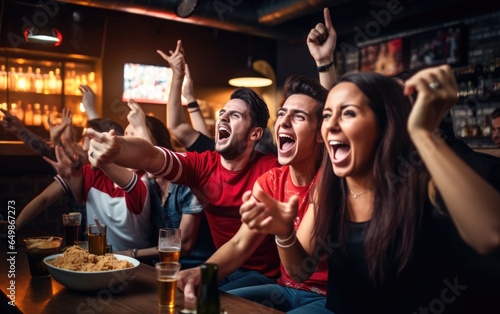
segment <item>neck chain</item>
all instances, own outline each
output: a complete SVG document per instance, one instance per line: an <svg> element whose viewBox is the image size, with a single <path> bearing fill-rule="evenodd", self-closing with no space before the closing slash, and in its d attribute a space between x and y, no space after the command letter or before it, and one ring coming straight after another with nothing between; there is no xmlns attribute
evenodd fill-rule
<svg viewBox="0 0 500 314"><path fill-rule="evenodd" d="M373 190L374 189L369 189L359 193L356 193L352 191L349 188L349 192L353 195L354 199L355 199L359 198L357 197L360 196L368 192Z"/></svg>

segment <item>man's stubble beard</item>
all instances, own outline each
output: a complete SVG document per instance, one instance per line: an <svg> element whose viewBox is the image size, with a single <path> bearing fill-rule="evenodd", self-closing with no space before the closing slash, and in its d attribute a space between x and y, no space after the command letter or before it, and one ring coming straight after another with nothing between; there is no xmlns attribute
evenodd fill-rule
<svg viewBox="0 0 500 314"><path fill-rule="evenodd" d="M236 158L242 154L246 149L248 144L248 136L250 133L250 128L244 137L239 138L235 138L231 139L230 143L225 148L219 149L218 150L216 146L216 152L220 154L224 159L228 160L232 160Z"/></svg>

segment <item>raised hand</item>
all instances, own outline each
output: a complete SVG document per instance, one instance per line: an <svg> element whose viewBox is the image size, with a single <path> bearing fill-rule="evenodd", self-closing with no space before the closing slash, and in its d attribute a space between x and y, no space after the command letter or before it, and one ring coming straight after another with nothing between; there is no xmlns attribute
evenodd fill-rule
<svg viewBox="0 0 500 314"><path fill-rule="evenodd" d="M88 155L89 161L93 166L98 167L102 165L108 164L113 162L117 158L119 154L121 149L120 145L118 141L114 130L107 132L100 133L90 128L86 128L83 135L87 137L91 140Z"/></svg>
<svg viewBox="0 0 500 314"><path fill-rule="evenodd" d="M337 35L332 23L329 9L325 7L324 11L324 23L318 23L309 33L306 41L311 55L314 59L318 65L325 65L333 61L333 53L335 49L336 45Z"/></svg>
<svg viewBox="0 0 500 314"><path fill-rule="evenodd" d="M95 119L100 117L97 113L95 108L96 96L90 87L86 85L81 85L80 84L79 89L82 94L82 103L85 109L86 114L88 119L90 120Z"/></svg>
<svg viewBox="0 0 500 314"><path fill-rule="evenodd" d="M63 108L61 122L59 125L54 125L50 119L50 115L47 119L48 124L50 128L50 139L53 145L59 145L62 139L67 140L74 139L74 130L72 126L72 114L69 109Z"/></svg>
<svg viewBox="0 0 500 314"><path fill-rule="evenodd" d="M87 153L79 144L72 140L62 140L62 146L64 147L64 151L66 155L70 157L71 161L71 167L73 170L77 170L84 164L85 164L89 163Z"/></svg>
<svg viewBox="0 0 500 314"><path fill-rule="evenodd" d="M60 145L56 145L55 148L56 161L54 161L49 158L44 156L43 159L53 167L60 176L67 180L69 180L73 174L73 166L72 168L73 161L64 151Z"/></svg>
<svg viewBox="0 0 500 314"><path fill-rule="evenodd" d="M10 133L16 133L20 130L26 128L24 125L18 118L7 111L3 109L0 109L0 110L4 115L3 119L1 122L1 124L5 131L9 132Z"/></svg>
<svg viewBox="0 0 500 314"><path fill-rule="evenodd" d="M287 203L277 201L268 195L256 184L253 191L248 191L242 196L243 203L240 207L240 213L242 222L246 224L249 228L262 233L278 235L280 237L284 238L288 237L293 229L293 224L294 220L297 215L298 205L298 198L293 195Z"/></svg>
<svg viewBox="0 0 500 314"><path fill-rule="evenodd" d="M145 114L137 102L131 99L130 99L127 104L130 109L130 111L127 116L127 119L132 126L136 129L145 126L145 123L146 119Z"/></svg>
<svg viewBox="0 0 500 314"><path fill-rule="evenodd" d="M170 67L172 68L174 75L181 75L183 78L185 74L184 71L185 66L184 55L184 49L183 49L181 40L178 40L177 43L176 49L175 51L169 50L169 55L165 54L162 50L157 50L157 52L163 59L167 61Z"/></svg>
<svg viewBox="0 0 500 314"><path fill-rule="evenodd" d="M449 65L442 65L442 66L430 68L420 71L406 81L404 93L408 96L415 92L418 93L416 99L409 117L407 126L411 136L418 131L433 132L438 128L441 121L445 115L457 100L457 86L453 71Z"/></svg>

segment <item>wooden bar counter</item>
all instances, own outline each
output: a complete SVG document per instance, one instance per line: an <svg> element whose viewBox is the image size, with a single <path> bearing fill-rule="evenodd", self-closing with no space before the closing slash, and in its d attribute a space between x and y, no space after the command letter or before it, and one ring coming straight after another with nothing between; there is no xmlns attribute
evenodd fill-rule
<svg viewBox="0 0 500 314"><path fill-rule="evenodd" d="M141 263L131 277L123 287L118 286L113 289L106 289L91 293L83 293L68 289L50 277L40 278L31 278L25 248L19 248L17 254L7 253L5 240L2 238L0 257L0 284L1 288L0 301L0 313L45 313L49 314L62 313L80 313L84 314L99 313L192 313L195 311L184 311L195 308L195 305L184 304L183 293L177 290L176 307L172 310L160 308L158 304L156 276L154 267ZM283 313L264 306L220 291L221 308L229 314L236 313ZM8 305L11 300L9 296L16 296L13 302L16 306ZM9 278L9 274L15 273L15 278ZM13 259L16 261L11 263L9 259ZM12 279L15 283L11 284Z"/></svg>

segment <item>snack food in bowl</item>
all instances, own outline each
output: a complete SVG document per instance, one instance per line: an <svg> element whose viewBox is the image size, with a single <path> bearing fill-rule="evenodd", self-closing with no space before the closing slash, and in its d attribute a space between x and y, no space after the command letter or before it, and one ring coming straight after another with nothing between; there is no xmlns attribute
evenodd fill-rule
<svg viewBox="0 0 500 314"><path fill-rule="evenodd" d="M108 254L101 256L91 254L76 245L66 250L64 254L57 254L46 257L44 262L49 272L55 280L70 289L81 291L92 291L104 289L110 289L117 290L117 288L128 280L140 263L138 260L127 256L115 254Z"/></svg>
<svg viewBox="0 0 500 314"><path fill-rule="evenodd" d="M50 276L43 261L44 257L58 253L61 245L62 239L61 237L47 236L42 236L38 237L24 238L23 240L26 246L26 249L30 270L32 277L37 277Z"/></svg>

